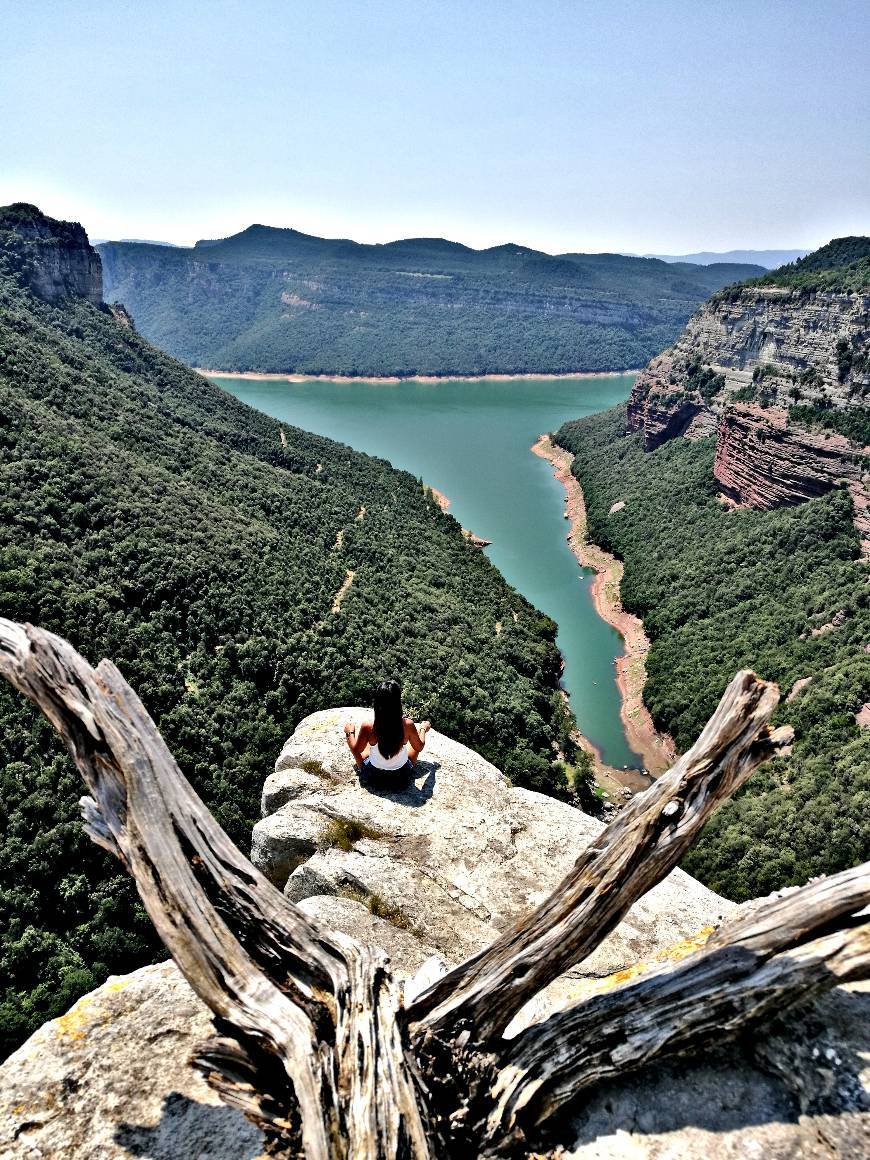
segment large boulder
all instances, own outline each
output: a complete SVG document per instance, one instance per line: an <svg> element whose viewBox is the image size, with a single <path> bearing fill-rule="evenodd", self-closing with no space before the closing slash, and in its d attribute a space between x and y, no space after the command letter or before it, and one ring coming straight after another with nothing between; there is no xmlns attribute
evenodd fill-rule
<svg viewBox="0 0 870 1160"><path fill-rule="evenodd" d="M468 748L432 731L412 786L402 793L375 792L360 785L343 738L343 723L363 716L361 709L338 709L309 716L287 742L264 788L265 817L255 827L252 858L299 907L331 926L386 951L399 975L429 978L476 950L551 891L585 845L601 832L601 823L560 802L511 786L499 771ZM67 1160L251 1160L261 1152L261 1136L240 1114L223 1106L186 1062L193 1048L209 1031L209 1015L172 964L166 963L111 980L78 1002L67 1015L44 1026L0 1067L0 1160L63 1157ZM768 1028L703 1056L645 1070L590 1091L565 1125L562 1144L574 1160L739 1160L824 1160L870 1155L867 1108L870 992L857 986L839 989L781 1027ZM599 978L646 958L676 956L734 907L678 870L638 903L604 944L522 1012L516 1025L539 1019L558 1006L605 985Z"/></svg>
<svg viewBox="0 0 870 1160"><path fill-rule="evenodd" d="M225 1106L188 1063L189 1052L210 1033L210 1016L172 962L146 967L122 977L112 977L98 989L80 999L67 1014L44 1025L0 1067L0 1159L7 1160L109 1160L131 1157L171 1160L251 1160L261 1152L261 1134L239 1113Z"/></svg>
<svg viewBox="0 0 870 1160"><path fill-rule="evenodd" d="M388 910L395 922L435 947L449 965L480 949L548 895L562 879L586 845L600 833L604 824L560 801L512 785L500 771L474 751L432 729L412 783L405 792L376 791L360 784L344 739L343 725L367 716L362 708L324 710L305 719L286 743L263 790L263 819L254 826L251 861L294 901L325 896L351 897L378 911ZM571 972L564 982L607 974L672 946L719 922L734 906L678 869L634 906L625 919L596 952Z"/></svg>

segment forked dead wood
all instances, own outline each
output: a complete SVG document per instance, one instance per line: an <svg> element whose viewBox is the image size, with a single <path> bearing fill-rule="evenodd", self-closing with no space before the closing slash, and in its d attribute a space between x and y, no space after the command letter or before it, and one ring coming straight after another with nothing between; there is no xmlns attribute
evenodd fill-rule
<svg viewBox="0 0 870 1160"><path fill-rule="evenodd" d="M186 781L143 705L110 662L104 660L95 671L66 641L40 630L0 619L0 672L37 705L62 736L92 794L82 802L87 829L93 839L120 858L134 878L149 916L191 986L216 1015L217 1037L202 1046L197 1059L212 1086L270 1133L294 1143L300 1138L306 1155L317 1158L398 1155L409 1146L414 1157L431 1155L412 1073L403 1052L396 989L385 963L347 938L319 926L285 899L234 846Z"/></svg>
<svg viewBox="0 0 870 1160"><path fill-rule="evenodd" d="M766 724L779 699L778 689L745 671L734 678L696 744L645 792L636 796L597 840L588 847L556 890L532 913L503 934L492 945L435 983L411 1008L410 1017L441 1033L453 1024L467 1024L479 1042L487 1042L504 1030L518 1010L545 986L592 952L638 899L670 872L688 849L715 808L740 787L756 766L792 742L791 728L770 730Z"/></svg>
<svg viewBox="0 0 870 1160"><path fill-rule="evenodd" d="M654 1060L734 1035L743 1027L838 982L870 975L870 925L854 917L870 902L870 867L861 867L763 902L721 927L698 953L552 1016L508 1041L501 1034L513 1015L547 983L594 950L638 898L671 871L716 806L738 788L758 764L790 742L791 730L767 726L779 692L750 673L738 673L695 746L604 830L549 899L485 950L437 982L406 1010L384 955L316 923L287 901L236 849L192 791L138 698L108 660L93 669L68 643L42 630L0 619L0 673L39 707L60 733L92 793L82 802L86 826L92 838L121 859L134 878L151 919L187 979L215 1015L215 1036L198 1050L196 1062L225 1101L240 1108L264 1129L271 1154L342 1160L521 1154L544 1138L569 1100L585 1087Z"/></svg>
<svg viewBox="0 0 870 1160"><path fill-rule="evenodd" d="M748 918L740 914L720 927L701 949L678 963L657 966L630 983L577 1004L520 1034L501 1056L501 1070L495 1088L496 1103L489 1120L488 1141L495 1149L521 1123L526 1135L554 1116L585 1087L629 1070L717 1042L732 1031L762 1020L837 984L863 977L870 968L870 924L831 930L840 919L861 909L870 900L870 864L863 865L767 900Z"/></svg>

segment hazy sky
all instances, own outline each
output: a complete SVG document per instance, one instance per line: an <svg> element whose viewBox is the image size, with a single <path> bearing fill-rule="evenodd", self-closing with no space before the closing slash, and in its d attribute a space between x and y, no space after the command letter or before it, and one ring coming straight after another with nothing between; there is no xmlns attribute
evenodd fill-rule
<svg viewBox="0 0 870 1160"><path fill-rule="evenodd" d="M54 216L82 220L92 237L135 237L182 241L230 234L255 221L373 242L414 235L445 235L477 246L512 240L548 249L680 252L709 249L815 246L837 235L870 232L870 0L429 0L135 0L0 0L0 202L32 200Z"/></svg>

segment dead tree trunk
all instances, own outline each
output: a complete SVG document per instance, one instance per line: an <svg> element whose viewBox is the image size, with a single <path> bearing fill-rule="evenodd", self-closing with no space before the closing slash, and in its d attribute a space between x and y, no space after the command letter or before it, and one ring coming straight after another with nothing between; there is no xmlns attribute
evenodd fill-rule
<svg viewBox="0 0 870 1160"><path fill-rule="evenodd" d="M676 964L662 965L609 992L576 1004L508 1040L503 1033L513 1016L548 983L594 950L637 899L673 869L714 809L743 783L756 766L791 742L791 730L767 726L779 691L747 671L736 675L696 744L646 792L637 796L583 854L550 898L486 949L442 978L406 1007L385 957L306 917L255 870L225 835L187 783L142 704L108 660L93 669L66 641L41 630L0 619L0 673L38 706L60 733L92 793L82 801L87 832L125 864L161 937L193 988L214 1013L215 1035L199 1049L194 1061L221 1096L264 1129L272 1155L362 1160L519 1155L546 1137L566 1105L583 1087L728 1035L840 982L870 976L870 924L854 917L870 902L870 866L862 866L769 899L719 928L703 948Z"/></svg>

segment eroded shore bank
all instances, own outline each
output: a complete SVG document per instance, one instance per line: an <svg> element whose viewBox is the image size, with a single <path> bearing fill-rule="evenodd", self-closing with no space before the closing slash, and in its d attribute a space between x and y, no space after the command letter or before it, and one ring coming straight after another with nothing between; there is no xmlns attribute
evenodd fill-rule
<svg viewBox="0 0 870 1160"><path fill-rule="evenodd" d="M548 435L542 435L532 447L533 452L550 463L566 492L566 507L570 526L569 543L580 564L595 571L591 593L596 612L622 635L625 653L616 659L616 677L621 703L620 712L629 746L642 757L646 768L653 776L664 772L673 762L676 756L673 742L669 735L658 732L643 701L643 691L646 680L646 657L650 645L641 621L622 607L620 593L623 563L588 540L585 504L581 486L571 472L573 454L554 444ZM591 750L596 760L596 773L605 785L615 774L621 785L633 785L625 776L632 771L619 771L603 766L598 755Z"/></svg>
<svg viewBox="0 0 870 1160"><path fill-rule="evenodd" d="M436 488L429 485L426 485L440 508L445 514L449 511L451 504L451 500L443 492ZM462 527L462 533L468 541L477 547L483 548L492 544L492 541L478 535L466 528Z"/></svg>
<svg viewBox="0 0 870 1160"><path fill-rule="evenodd" d="M445 382L502 382L520 379L541 381L607 378L639 373L637 368L615 371L608 371L552 373L526 373L467 375L462 374L390 376L349 376L337 374L325 374L311 375L275 372L231 371L194 367L195 371L203 376L264 381L283 381L292 383L323 382L386 384L405 382L434 383Z"/></svg>

